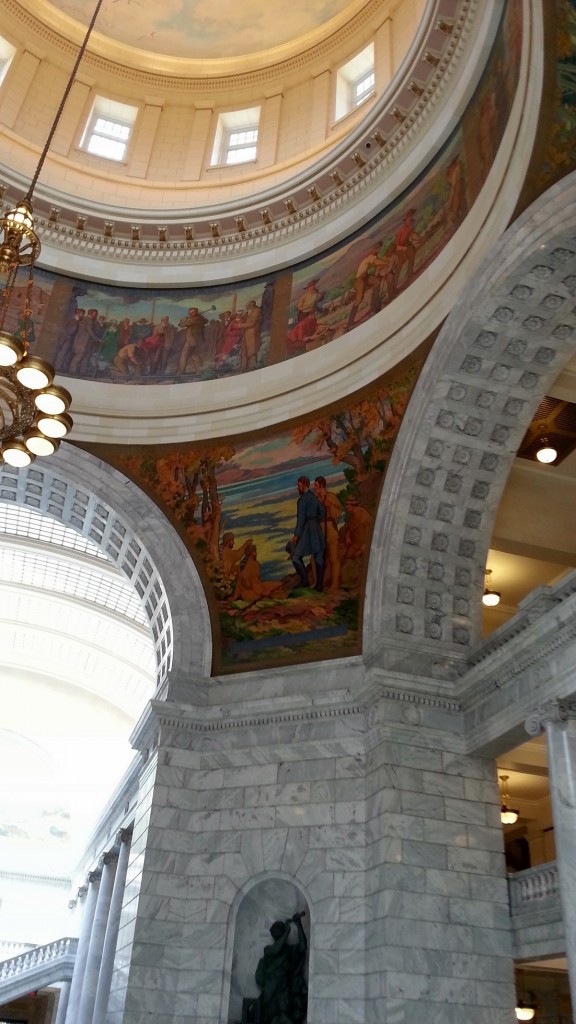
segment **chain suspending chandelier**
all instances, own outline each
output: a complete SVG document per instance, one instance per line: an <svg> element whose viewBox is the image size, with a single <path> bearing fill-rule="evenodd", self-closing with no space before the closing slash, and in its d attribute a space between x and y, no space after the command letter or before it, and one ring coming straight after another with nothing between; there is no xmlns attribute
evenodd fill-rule
<svg viewBox="0 0 576 1024"><path fill-rule="evenodd" d="M31 182L26 194L16 207L7 211L0 220L0 273L6 276L0 299L0 460L19 468L27 466L38 456L47 456L56 452L62 437L69 433L73 423L68 411L72 396L66 389L54 383L55 370L48 362L29 352L32 329L32 301L35 265L41 250L40 240L35 230L32 202L33 193L58 124L103 1L98 0ZM16 304L22 302L16 284L18 271L28 266L28 277L23 303L14 315ZM4 328L11 315L19 321L14 332Z"/></svg>

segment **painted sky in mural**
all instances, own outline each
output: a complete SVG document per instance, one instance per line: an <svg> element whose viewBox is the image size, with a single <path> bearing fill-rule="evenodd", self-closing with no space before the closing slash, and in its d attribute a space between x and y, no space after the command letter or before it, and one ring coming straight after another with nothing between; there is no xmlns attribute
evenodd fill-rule
<svg viewBox="0 0 576 1024"><path fill-rule="evenodd" d="M386 384L381 384L367 397L294 426L245 441L225 441L207 444L140 447L98 446L94 451L128 475L150 494L179 529L198 566L212 612L215 672L232 672L266 664L273 665L359 654L363 586L380 489L392 447L421 364L421 357L398 369ZM296 481L304 475L311 481L307 499L321 542L305 548L300 569L297 564L299 552L287 551L287 543L302 535L298 525L299 493Z"/></svg>
<svg viewBox="0 0 576 1024"><path fill-rule="evenodd" d="M239 284L162 290L109 286L38 271L33 297L31 350L51 361L60 375L131 385L174 383L224 378L274 365L329 344L383 309L428 269L465 219L489 171L502 136L514 94L521 44L520 4L516 1L506 6L505 31L500 34L485 75L458 128L410 189L364 228L320 256L290 269ZM7 328L19 331L23 326L14 320Z"/></svg>
<svg viewBox="0 0 576 1024"><path fill-rule="evenodd" d="M233 4L226 0L166 0L160 5L150 0L105 0L97 22L97 31L125 44L147 51L189 59L230 57L258 52L296 39L320 26L346 8L350 0L322 0L311 3L307 0L292 0L288 14L283 0L269 0L263 5L260 0L242 0ZM88 22L94 10L93 0L59 0L55 7L84 24Z"/></svg>

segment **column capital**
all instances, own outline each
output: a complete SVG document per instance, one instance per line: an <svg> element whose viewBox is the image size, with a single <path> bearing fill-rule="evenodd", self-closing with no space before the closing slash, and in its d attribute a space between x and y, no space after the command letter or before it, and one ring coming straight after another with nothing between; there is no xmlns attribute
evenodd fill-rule
<svg viewBox="0 0 576 1024"><path fill-rule="evenodd" d="M96 869L89 872L87 878L88 883L92 883L101 880L102 871L100 867L97 867Z"/></svg>
<svg viewBox="0 0 576 1024"><path fill-rule="evenodd" d="M529 715L525 722L525 730L529 736L536 737L545 729L546 725L565 722L572 718L576 718L576 699L571 698L567 699L558 699L556 698L540 704L533 713Z"/></svg>
<svg viewBox="0 0 576 1024"><path fill-rule="evenodd" d="M120 828L116 834L116 842L119 844L125 844L130 842L132 838L133 830L132 828Z"/></svg>
<svg viewBox="0 0 576 1024"><path fill-rule="evenodd" d="M83 885L78 888L77 893L77 898L80 899L84 898L87 894L88 890L88 886L87 885Z"/></svg>
<svg viewBox="0 0 576 1024"><path fill-rule="evenodd" d="M102 855L100 863L102 867L115 862L118 860L119 851L118 848L114 847Z"/></svg>

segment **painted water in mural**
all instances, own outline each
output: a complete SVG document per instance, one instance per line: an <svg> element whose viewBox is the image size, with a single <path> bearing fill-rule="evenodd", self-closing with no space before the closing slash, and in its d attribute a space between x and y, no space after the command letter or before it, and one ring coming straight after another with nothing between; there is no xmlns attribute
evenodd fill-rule
<svg viewBox="0 0 576 1024"><path fill-rule="evenodd" d="M206 444L136 447L98 446L96 452L146 489L179 530L197 564L211 608L214 637L214 672L237 671L266 663L272 665L355 654L360 652L361 596L381 486L391 450L422 362L421 356L395 371L393 377L363 398L299 424L241 442L234 439Z"/></svg>
<svg viewBox="0 0 576 1024"><path fill-rule="evenodd" d="M487 176L501 140L515 92L521 47L521 4L516 0L506 6L505 21L484 76L456 131L409 190L361 230L318 257L290 269L239 284L197 288L153 289L111 286L38 272L32 302L31 350L49 359L61 375L128 385L165 384L223 378L274 365L329 344L382 310L428 269L467 216ZM6 326L21 332L24 324L15 322Z"/></svg>

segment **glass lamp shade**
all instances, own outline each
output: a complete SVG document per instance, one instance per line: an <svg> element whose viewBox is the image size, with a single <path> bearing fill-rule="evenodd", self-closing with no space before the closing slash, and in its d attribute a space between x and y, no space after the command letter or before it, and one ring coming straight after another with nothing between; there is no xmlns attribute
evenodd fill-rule
<svg viewBox="0 0 576 1024"><path fill-rule="evenodd" d="M46 436L38 430L33 428L25 434L23 439L27 449L36 456L45 457L53 454L59 447L59 440L51 438Z"/></svg>
<svg viewBox="0 0 576 1024"><path fill-rule="evenodd" d="M520 999L515 1009L516 1017L518 1021L529 1021L533 1019L535 1015L535 1007L526 1004Z"/></svg>
<svg viewBox="0 0 576 1024"><path fill-rule="evenodd" d="M25 387L30 390L40 390L52 384L54 373L50 365L38 357L32 356L26 356L23 360L21 365L16 372L19 382Z"/></svg>
<svg viewBox="0 0 576 1024"><path fill-rule="evenodd" d="M21 360L24 354L24 346L17 337L4 331L0 331L0 366L13 366Z"/></svg>
<svg viewBox="0 0 576 1024"><path fill-rule="evenodd" d="M22 199L16 208L6 212L5 219L7 228L16 232L21 232L32 231L34 222L31 205L28 200Z"/></svg>
<svg viewBox="0 0 576 1024"><path fill-rule="evenodd" d="M500 593L486 589L484 592L482 599L482 603L487 607L494 607L498 605L500 601Z"/></svg>
<svg viewBox="0 0 576 1024"><path fill-rule="evenodd" d="M43 414L38 417L37 424L39 430L49 438L62 438L72 429L73 422L70 416L66 412L55 416L51 416Z"/></svg>
<svg viewBox="0 0 576 1024"><path fill-rule="evenodd" d="M23 468L29 465L34 461L35 455L29 451L23 441L15 440L6 443L0 450L3 460L9 465L19 468Z"/></svg>
<svg viewBox="0 0 576 1024"><path fill-rule="evenodd" d="M543 439L541 443L542 447L540 447L536 454L537 460L543 464L549 464L555 461L557 457L557 449L550 445L547 439Z"/></svg>
<svg viewBox="0 0 576 1024"><path fill-rule="evenodd" d="M508 807L504 803L501 807L501 824L515 824L519 817L519 811Z"/></svg>
<svg viewBox="0 0 576 1024"><path fill-rule="evenodd" d="M37 409L41 412L51 416L60 414L66 412L71 403L71 395L66 389L58 385L53 384L44 389L35 396L34 401Z"/></svg>

